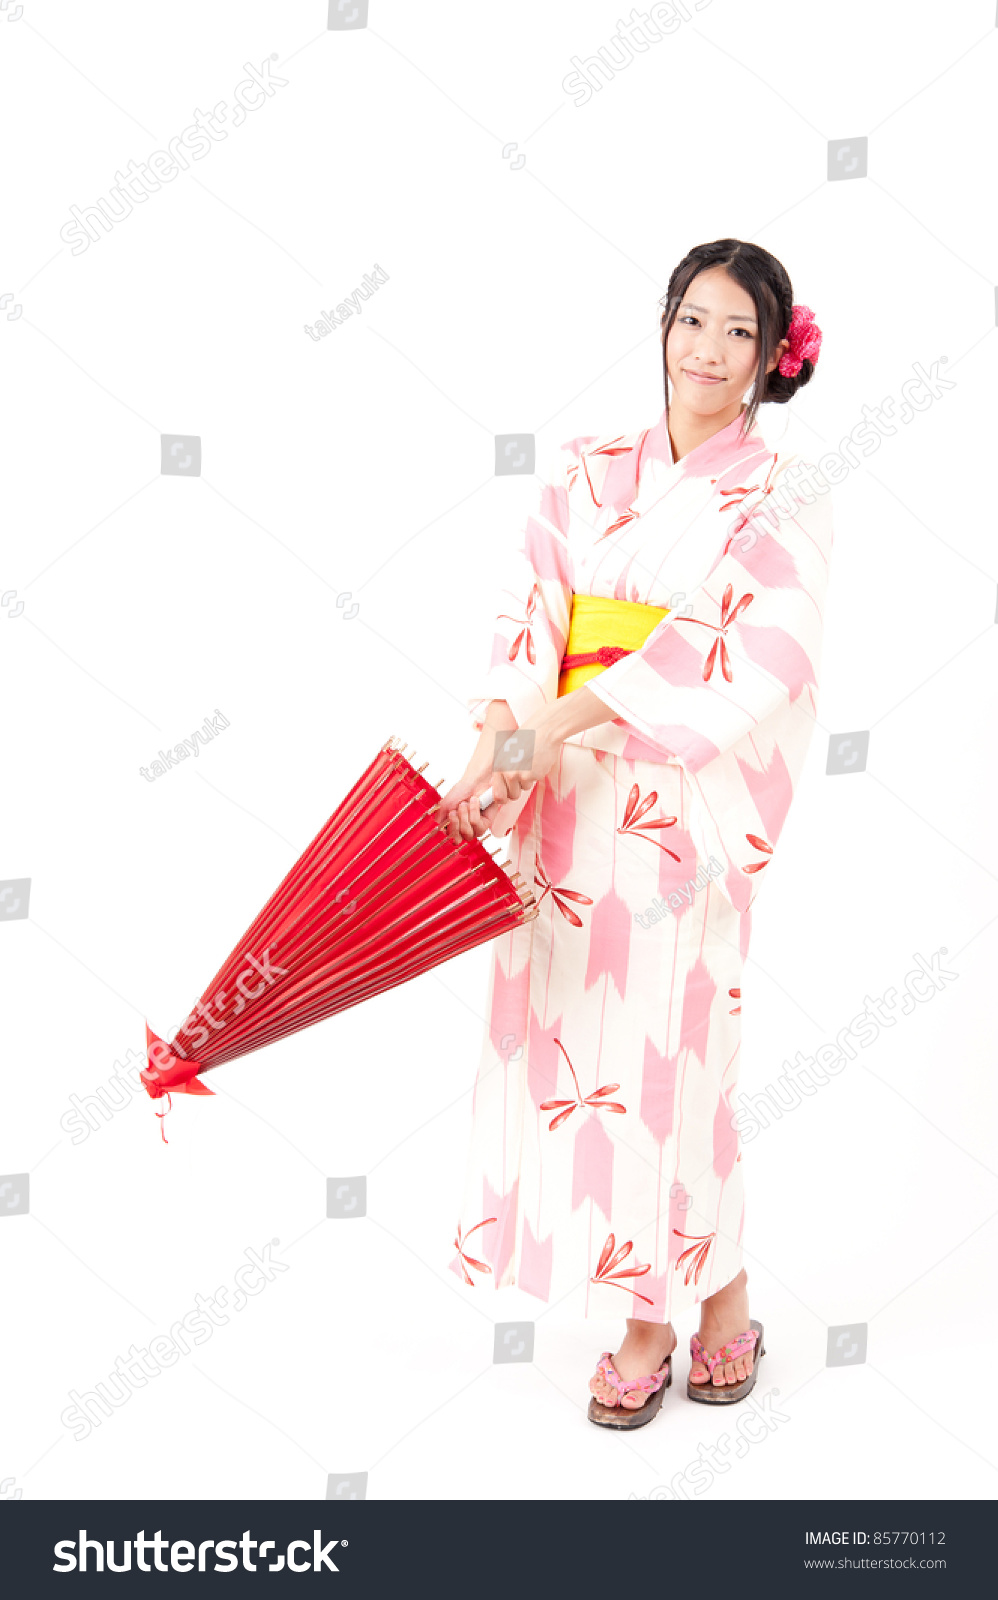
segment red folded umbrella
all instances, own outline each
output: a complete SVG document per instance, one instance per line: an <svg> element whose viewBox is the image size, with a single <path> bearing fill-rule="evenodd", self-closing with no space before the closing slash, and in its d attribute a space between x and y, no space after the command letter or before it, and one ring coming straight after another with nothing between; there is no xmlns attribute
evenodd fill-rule
<svg viewBox="0 0 998 1600"><path fill-rule="evenodd" d="M176 1093L212 1094L200 1075L404 982L537 916L538 907L529 888L514 874L476 839L452 841L431 817L441 794L403 754L406 747L391 737L292 868L212 980L169 1045L146 1025L148 1066L140 1075L153 1100ZM492 798L489 790L479 798L483 808Z"/></svg>

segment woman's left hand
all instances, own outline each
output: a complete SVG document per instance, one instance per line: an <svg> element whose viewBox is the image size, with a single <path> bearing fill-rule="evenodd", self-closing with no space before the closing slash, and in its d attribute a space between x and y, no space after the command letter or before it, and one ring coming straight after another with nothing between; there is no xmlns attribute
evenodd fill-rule
<svg viewBox="0 0 998 1600"><path fill-rule="evenodd" d="M436 820L453 841L476 838L491 830L491 825L508 802L514 802L556 763L564 740L547 732L539 720L523 729L509 729L506 738L517 741L509 755L522 752L523 760L519 766L485 767L477 772L467 771L459 782L443 796L434 810ZM484 814L479 809L478 796L491 786L494 798ZM533 742L524 739L525 732L533 735Z"/></svg>
<svg viewBox="0 0 998 1600"><path fill-rule="evenodd" d="M554 735L543 718L538 718L535 722L523 725L508 735L508 750L500 746L502 765L495 767L490 781L496 792L496 799L518 800L523 790L546 776L557 762L563 745L563 739ZM502 786L501 795L497 778Z"/></svg>

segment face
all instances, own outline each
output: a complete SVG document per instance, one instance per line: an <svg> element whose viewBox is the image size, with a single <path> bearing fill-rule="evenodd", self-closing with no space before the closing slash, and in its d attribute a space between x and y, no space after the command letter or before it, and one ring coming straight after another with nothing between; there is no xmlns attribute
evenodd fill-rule
<svg viewBox="0 0 998 1600"><path fill-rule="evenodd" d="M759 354L759 329L752 297L721 267L713 267L697 275L688 286L669 334L666 349L667 369L671 385L670 405L681 406L701 417L721 412L740 402L754 380ZM789 341L781 340L766 369L775 368Z"/></svg>

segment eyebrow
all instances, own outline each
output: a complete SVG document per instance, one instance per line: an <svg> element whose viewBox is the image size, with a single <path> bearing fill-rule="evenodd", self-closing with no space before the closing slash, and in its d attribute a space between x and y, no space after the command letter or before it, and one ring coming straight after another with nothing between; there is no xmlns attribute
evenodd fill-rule
<svg viewBox="0 0 998 1600"><path fill-rule="evenodd" d="M709 309L684 300L683 306L698 312L702 312L709 315ZM742 322L751 322L755 325L755 319L750 316L738 316L732 315L724 320L736 320Z"/></svg>

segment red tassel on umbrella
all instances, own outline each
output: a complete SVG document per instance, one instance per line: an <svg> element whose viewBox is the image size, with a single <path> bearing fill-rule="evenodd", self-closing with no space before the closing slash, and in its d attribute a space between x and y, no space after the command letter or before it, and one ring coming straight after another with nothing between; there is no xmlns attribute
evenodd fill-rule
<svg viewBox="0 0 998 1600"><path fill-rule="evenodd" d="M404 748L392 736L308 846L208 986L169 1045L146 1025L148 1066L140 1074L151 1099L177 1094L212 1094L200 1075L404 982L535 917L539 909L529 888L476 839L452 841L432 816L441 795L404 756Z"/></svg>

